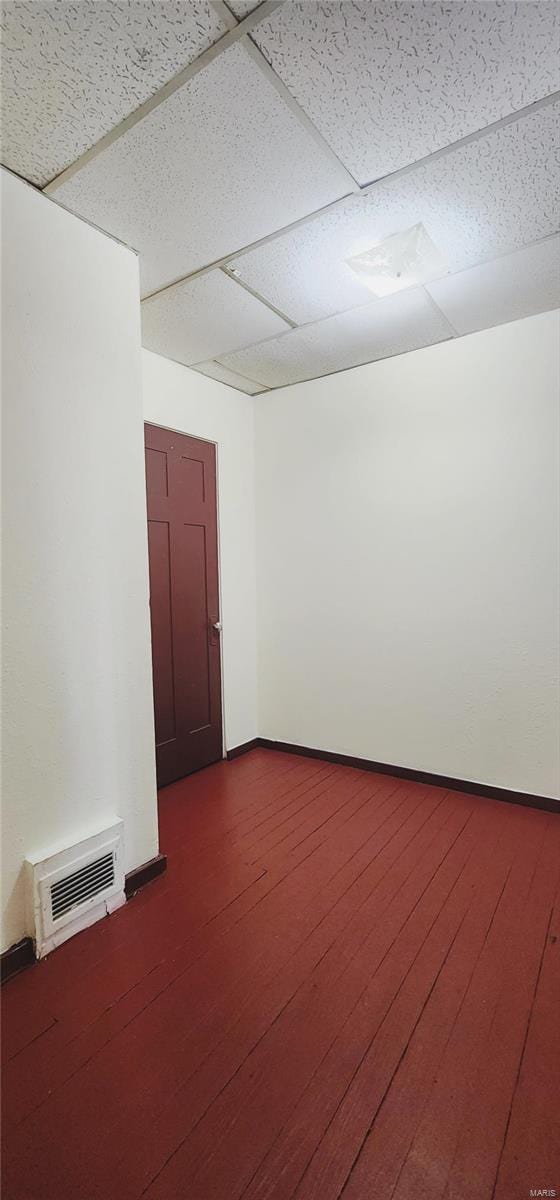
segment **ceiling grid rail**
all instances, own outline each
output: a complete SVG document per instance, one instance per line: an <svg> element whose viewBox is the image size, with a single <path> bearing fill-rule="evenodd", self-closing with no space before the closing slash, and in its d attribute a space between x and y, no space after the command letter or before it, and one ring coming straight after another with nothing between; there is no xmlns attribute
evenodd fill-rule
<svg viewBox="0 0 560 1200"><path fill-rule="evenodd" d="M284 235L312 222L318 217L337 210L354 194L363 196L369 195L381 185L403 177L482 139L507 126L531 116L536 112L560 100L560 89L480 129L457 140L410 164L404 166L358 188L357 194L351 191L316 210L242 247L233 250L227 254L185 275L176 278L143 297L143 301L151 299L185 282L194 280L217 268L227 267L233 259L237 259L278 239Z"/></svg>
<svg viewBox="0 0 560 1200"><path fill-rule="evenodd" d="M312 329L316 326L320 325L324 325L327 320L332 320L332 316L342 316L346 312L353 312L358 308L366 308L372 301L365 300L362 304L353 306L355 308L345 308L338 313L332 314L328 317L320 317L316 319L298 323L294 322L289 322L289 318L285 314L275 309L276 313L290 324L290 329L286 329L280 334L270 334L266 337L255 338L255 341L251 343L251 348L261 346L266 346L266 342L277 342L282 341L284 337L289 337L295 329L300 330ZM436 302L426 286L420 286L420 284L414 284L414 288L418 288L424 293L429 304L438 315L445 323L450 331L450 338L455 337L463 337L452 324L450 319ZM543 245L547 242L553 242L558 238L558 234L550 234L544 238L538 238L534 241L530 242L525 248ZM264 384L250 376L245 376L239 367L235 367L235 372L241 376L247 379L249 383L257 383L268 391L270 391L270 384ZM500 254L496 255L491 262L500 262L500 259L506 259L511 257L511 252L506 250ZM259 300L261 299L258 293L253 292L253 289L241 280L234 280ZM238 353L228 351L220 355L216 355L216 360L220 366L228 366L220 360L230 353ZM487 263L487 259L481 259L481 262L473 265L475 266L482 266ZM200 362L193 362L188 366L196 367L201 366ZM341 367L341 371L346 371L351 370L351 367ZM229 270L224 272L231 278ZM459 275L463 272L457 271L456 274ZM330 374L339 372L326 372ZM240 351L244 348L240 346Z"/></svg>
<svg viewBox="0 0 560 1200"><path fill-rule="evenodd" d="M358 182L292 94L251 35L251 31L282 6L285 0L265 0L240 20L224 0L211 0L211 6L226 27L226 32L189 64L175 75L132 113L113 128L41 189L56 202L56 191L69 179L163 103L232 46L240 41L253 61L277 92L284 103L348 182L348 192L326 205L308 213L252 242L236 248L217 259L165 283L142 298L144 303L213 271L219 269L273 313L279 316L293 329L315 322L299 322L240 277L231 263L328 213L340 209L352 195L367 196L382 184L398 179L481 139L512 123L520 121L560 98L560 91L552 93L420 158L363 185Z"/></svg>
<svg viewBox="0 0 560 1200"><path fill-rule="evenodd" d="M176 74L136 109L114 127L41 189L50 196L80 170L98 156L173 95L224 52L235 44L259 22L280 7L284 0L263 0L262 4L235 26L231 28L190 63Z"/></svg>
<svg viewBox="0 0 560 1200"><path fill-rule="evenodd" d="M376 212L386 203L395 202L395 190L388 185L407 176L420 172L406 187L416 195L423 187L423 169L482 141L510 126L518 125L560 101L560 90L549 90L557 85L557 79L550 71L544 87L506 96L513 111L506 111L508 104L494 105L494 109L475 108L471 122L471 131L457 137L469 124L450 126L445 129L445 136L450 139L441 144L444 138L425 136L409 148L411 152L408 156L390 153L383 158L382 152L370 157L360 170L359 160L353 159L349 146L337 139L335 130L322 120L322 112L313 106L305 89L298 86L298 79L285 70L285 62L274 53L273 32L275 28L280 38L291 31L297 43L297 24L292 28L288 0L263 0L248 13L246 4L236 4L239 16L226 0L208 0L207 10L213 10L214 16L211 28L214 41L198 51L194 59L177 71L184 57L175 58L168 68L177 72L161 86L157 86L166 75L158 76L155 92L122 119L114 118L117 122L110 128L105 124L106 132L89 146L83 141L82 146L87 146L76 158L43 185L35 185L52 201L87 223L138 253L134 246L104 229L68 205L64 193L60 191L64 184L75 176L177 93L235 46L239 47L229 58L230 70L238 77L244 56L249 58L268 86L268 94L273 89L277 97L276 104L289 112L307 136L307 144L312 140L318 153L340 181L337 193L334 186L306 198L310 203L298 207L276 209L274 222L261 222L260 229L269 230L249 243L243 235L259 233L259 224L237 227L228 215L217 245L214 239L201 243L198 259L203 265L159 284L157 277L146 278L146 294L142 299L145 312L161 297L173 294L175 290L211 275L213 288L215 278L225 278L238 285L236 304L248 306L250 297L284 324L284 328L263 338L256 336L247 350L271 342L284 341L296 331L318 327L333 318L363 307L368 301L352 302L354 297L347 296L343 286L338 298L342 306L336 312L327 308L328 298L307 296L305 305L299 302L293 287L271 286L269 299L260 289L266 290L267 277L250 262L243 262L246 256L270 246L269 254L258 256L273 267L291 245L321 244L321 218L340 213L333 222L325 221L326 237L330 236L329 229L333 227L337 230L347 219L354 220L353 214ZM453 280L466 272L508 259L522 249L512 243L509 249L502 249L497 238L493 249L472 243L479 256L472 255L467 264L462 266L450 258L445 279ZM291 384L276 384L255 379L250 373L250 362L246 362L248 373L234 364L228 365L228 358L244 351L242 346L239 351L224 349L221 354L212 353L208 358L190 364L194 369L208 375L205 369L214 363L218 368L231 372L247 383L265 391L271 388ZM427 285L420 288L429 307L449 332L451 338L464 336L460 318L457 329L440 304L449 302L449 292L439 286L435 299ZM548 242L557 235L543 231L553 224L550 219L550 190L543 184L543 157L541 153L539 178L545 193L546 212L549 220L524 229L525 237L533 237L523 243L527 250ZM235 145L235 126L230 109L225 109L222 115L222 128L224 132L224 149ZM219 168L214 173L223 210L230 212L226 187L227 171L221 178ZM181 261L169 259L159 274L164 281L177 268L188 266L190 255L186 253ZM273 185L278 185L281 179L276 142L272 141L275 156L268 173ZM524 126L526 133L520 134L514 129L508 136L511 142L517 144L517 139L529 145L532 134L529 126ZM197 144L193 155L185 157L190 172L192 163L201 165L204 161L203 149ZM205 263L204 259L228 245L230 238L244 243ZM439 176L461 171L461 154L457 159L441 169ZM181 99L184 120L191 124L190 92ZM312 225L318 223L319 231L290 239L289 235ZM493 145L490 141L487 147L483 144L474 154L482 158L493 155ZM257 319L257 327L260 334L271 327L271 316L265 320ZM274 16L279 10L283 10L278 19L264 31L259 29L263 22ZM111 179L115 170L111 156L105 160L108 175ZM438 171L426 173L437 190ZM277 221L295 214L297 218L279 226ZM325 374L340 373L353 367L343 366ZM551 112L544 118L549 128L555 114ZM127 231L131 241L135 241L135 231L132 226ZM292 140L289 151L293 151L295 125L292 121ZM370 207L362 202L368 197L375 197ZM372 179L376 167L386 171ZM44 172L43 179L48 178L56 164L52 161L51 172ZM212 86L210 71L207 77L209 90ZM176 158L173 168L174 178L178 170ZM317 277L321 278L320 263L317 263ZM488 119L500 113L506 112L495 120ZM145 140L149 133L143 131L140 136ZM302 151L299 161L307 162ZM480 128L472 130L474 123L480 124ZM176 301L174 295L170 305L175 307ZM327 339L327 326L322 336ZM82 147L75 145L75 154ZM135 95L136 104L142 96ZM431 145L438 147L429 153ZM533 96L539 97L525 104ZM516 164L512 156L512 170ZM245 292L245 302L241 296L241 292ZM145 250L140 236L143 255ZM118 153L127 154L125 148ZM225 63L219 70L226 70ZM314 303L316 315L312 315ZM265 82L261 87L264 95ZM351 171L345 160L353 167ZM280 244L273 249L274 242ZM286 236L286 244L281 243ZM272 284L272 274L268 282Z"/></svg>

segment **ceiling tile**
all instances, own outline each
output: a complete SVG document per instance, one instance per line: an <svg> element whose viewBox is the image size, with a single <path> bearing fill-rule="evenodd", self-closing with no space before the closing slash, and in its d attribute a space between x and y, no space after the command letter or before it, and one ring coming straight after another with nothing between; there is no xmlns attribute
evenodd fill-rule
<svg viewBox="0 0 560 1200"><path fill-rule="evenodd" d="M249 395L257 395L267 390L262 384L251 381L224 366L221 363L214 361L196 364L194 368L196 371L243 392Z"/></svg>
<svg viewBox="0 0 560 1200"><path fill-rule="evenodd" d="M347 258L365 251L378 242L421 221L452 273L555 232L559 226L558 185L560 104L556 103L392 180L375 185L366 195L348 198L329 212L232 261L241 278L298 323L310 322L370 300L372 295L346 264Z"/></svg>
<svg viewBox="0 0 560 1200"><path fill-rule="evenodd" d="M140 251L143 294L147 293L264 236L347 192L347 176L286 106L275 87L240 44L235 44L55 191L55 199Z"/></svg>
<svg viewBox="0 0 560 1200"><path fill-rule="evenodd" d="M547 0L475 2L422 3L394 0L312 4L305 1L283 5L257 27L252 35L277 73L349 170L364 184L418 159L556 90L559 86L558 34L558 5Z"/></svg>
<svg viewBox="0 0 560 1200"><path fill-rule="evenodd" d="M225 33L227 27L207 0L135 0L125 3L112 0L79 0L74 4L57 0L13 0L1 7L2 49L1 53L3 121L2 162L20 175L41 186L53 178Z"/></svg>
<svg viewBox="0 0 560 1200"><path fill-rule="evenodd" d="M232 350L275 335L290 327L283 320L223 272L216 270L191 281L179 284L142 303L142 341L146 348L188 365L201 362Z"/></svg>
<svg viewBox="0 0 560 1200"><path fill-rule="evenodd" d="M262 0L227 0L228 6L239 20L241 20L258 7Z"/></svg>
<svg viewBox="0 0 560 1200"><path fill-rule="evenodd" d="M560 238L556 236L493 261L430 284L427 289L459 334L464 334L518 319L560 306Z"/></svg>
<svg viewBox="0 0 560 1200"><path fill-rule="evenodd" d="M314 324L293 330L280 337L235 353L220 357L226 367L258 379L271 388L301 381L419 348L449 338L451 331L446 321L432 304L422 289L412 289Z"/></svg>

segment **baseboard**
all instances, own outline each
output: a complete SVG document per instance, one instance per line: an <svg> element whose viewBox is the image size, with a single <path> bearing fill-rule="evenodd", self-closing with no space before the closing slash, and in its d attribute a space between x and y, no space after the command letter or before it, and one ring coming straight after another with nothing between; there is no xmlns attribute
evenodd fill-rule
<svg viewBox="0 0 560 1200"><path fill-rule="evenodd" d="M31 937L26 937L2 953L1 958L1 980L2 984L14 976L27 967L35 963L36 961L33 941Z"/></svg>
<svg viewBox="0 0 560 1200"><path fill-rule="evenodd" d="M393 776L450 790L459 791L555 813L560 816L560 802L552 798L508 789L495 786L375 761L354 756L281 742L265 738L257 738L257 746L336 763L346 766Z"/></svg>
<svg viewBox="0 0 560 1200"><path fill-rule="evenodd" d="M167 855L159 853L155 857L126 874L125 879L125 893L128 900L132 895L151 882L165 871L167 867Z"/></svg>
<svg viewBox="0 0 560 1200"><path fill-rule="evenodd" d="M232 760L256 748L262 744L260 739L256 737L245 743L239 745L230 750L228 750L226 756L227 760Z"/></svg>
<svg viewBox="0 0 560 1200"><path fill-rule="evenodd" d="M560 803L553 798L518 791L380 762L340 753L258 737L227 752L227 759L231 760L256 748L264 748L322 760L377 773L384 774L450 790L460 791L542 810L560 815ZM1 983L5 982L36 961L32 937L26 937L1 954ZM128 899L138 891L163 873L167 867L167 855L161 853L125 875L125 893Z"/></svg>
<svg viewBox="0 0 560 1200"><path fill-rule="evenodd" d="M1 980L2 984L23 970L37 961L32 937L26 937L1 954ZM167 856L160 853L152 859L129 872L125 877L125 894L128 899L138 891L165 871L167 866Z"/></svg>

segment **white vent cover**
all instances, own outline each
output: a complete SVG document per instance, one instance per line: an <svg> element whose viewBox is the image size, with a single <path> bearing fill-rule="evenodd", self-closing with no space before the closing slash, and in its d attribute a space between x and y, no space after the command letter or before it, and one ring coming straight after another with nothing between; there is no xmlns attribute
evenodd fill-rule
<svg viewBox="0 0 560 1200"><path fill-rule="evenodd" d="M117 819L111 826L69 847L49 853L46 857L35 856L28 858L30 910L35 932L37 957L41 957L71 936L124 903L123 822Z"/></svg>

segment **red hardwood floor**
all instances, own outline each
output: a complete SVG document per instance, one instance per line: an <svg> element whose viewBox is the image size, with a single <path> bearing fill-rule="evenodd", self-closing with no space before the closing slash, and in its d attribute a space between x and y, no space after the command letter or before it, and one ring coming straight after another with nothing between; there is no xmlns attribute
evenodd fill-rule
<svg viewBox="0 0 560 1200"><path fill-rule="evenodd" d="M559 816L263 749L165 788L160 797L161 848L169 855L169 872L113 914L4 987L5 1200L304 1200L526 1200L534 1188L560 1192L558 1080L560 1076Z"/></svg>

